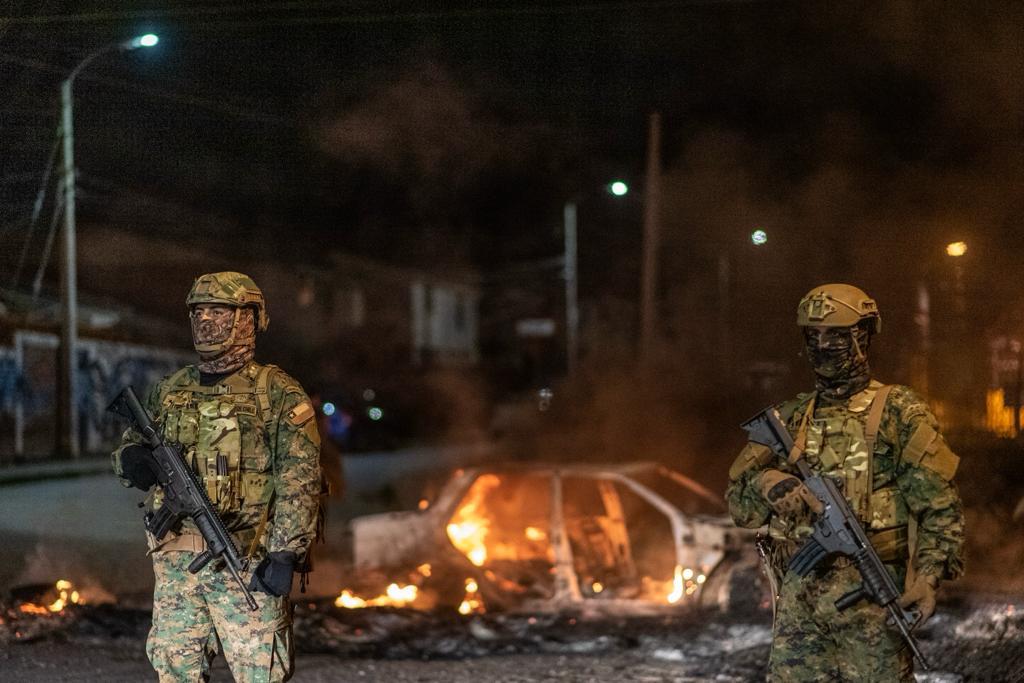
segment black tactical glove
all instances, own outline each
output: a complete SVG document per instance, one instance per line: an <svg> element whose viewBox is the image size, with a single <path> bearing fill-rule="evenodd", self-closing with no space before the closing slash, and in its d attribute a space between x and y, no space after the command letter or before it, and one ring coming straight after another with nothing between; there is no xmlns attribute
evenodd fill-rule
<svg viewBox="0 0 1024 683"><path fill-rule="evenodd" d="M158 482L156 474L158 465L150 449L141 445L133 444L125 447L121 452L121 467L124 478L128 479L132 486L142 490L147 491Z"/></svg>
<svg viewBox="0 0 1024 683"><path fill-rule="evenodd" d="M295 553L290 551L270 552L267 557L263 559L254 571L248 587L251 591L259 591L277 597L288 595L291 591L292 580L297 557Z"/></svg>

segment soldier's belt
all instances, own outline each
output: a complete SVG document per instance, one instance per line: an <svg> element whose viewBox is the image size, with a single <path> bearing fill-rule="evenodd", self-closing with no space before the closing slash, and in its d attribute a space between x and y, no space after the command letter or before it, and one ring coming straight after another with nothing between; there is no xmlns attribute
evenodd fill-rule
<svg viewBox="0 0 1024 683"><path fill-rule="evenodd" d="M168 537L151 549L148 554L156 552L185 551L200 553L208 549L205 540L198 532L185 531L175 535L168 534ZM235 543L237 549L244 554L248 549L256 535L257 528L249 528L231 532L230 534Z"/></svg>

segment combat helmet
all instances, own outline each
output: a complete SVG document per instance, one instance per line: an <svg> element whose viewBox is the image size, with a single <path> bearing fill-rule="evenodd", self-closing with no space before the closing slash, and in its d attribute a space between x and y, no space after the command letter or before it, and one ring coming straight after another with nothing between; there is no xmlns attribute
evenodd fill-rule
<svg viewBox="0 0 1024 683"><path fill-rule="evenodd" d="M876 301L867 295L863 290L849 284L833 283L815 287L799 301L797 313L797 325L801 327L815 326L828 327L849 327L865 320L869 321L867 330L874 335L881 331L881 320Z"/></svg>
<svg viewBox="0 0 1024 683"><path fill-rule="evenodd" d="M221 352L238 343L251 343L255 338L241 339L236 338L240 312L247 307L255 308L257 331L265 331L270 321L262 292L250 277L238 272L227 271L201 275L195 281L186 299L186 304L190 311L193 306L200 304L219 304L235 308L235 314L231 332L227 339L217 343L196 345L196 350L202 352Z"/></svg>

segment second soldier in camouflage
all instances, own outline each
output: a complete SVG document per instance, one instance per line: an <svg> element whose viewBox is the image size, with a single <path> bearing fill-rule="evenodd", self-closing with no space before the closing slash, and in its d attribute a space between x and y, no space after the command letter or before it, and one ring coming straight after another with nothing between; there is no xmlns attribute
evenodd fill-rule
<svg viewBox="0 0 1024 683"><path fill-rule="evenodd" d="M939 582L962 575L963 509L953 479L959 461L939 432L938 422L923 399L906 386L886 386L871 379L866 355L872 336L881 330L876 302L855 286L833 284L814 288L798 305L798 324L804 332L806 351L816 375L816 390L779 405L779 410L810 468L835 480L898 585L905 587L901 605L918 609L926 620L934 611ZM767 524L772 543L772 570L780 581L768 680L788 683L804 681L913 681L913 659L897 631L886 623L886 611L865 601L840 612L834 602L860 584L859 573L846 558L837 558L804 577L785 570L790 557L811 532L810 493L798 478L796 467L757 443L748 443L732 466L726 496L733 519L738 525L752 529Z"/></svg>

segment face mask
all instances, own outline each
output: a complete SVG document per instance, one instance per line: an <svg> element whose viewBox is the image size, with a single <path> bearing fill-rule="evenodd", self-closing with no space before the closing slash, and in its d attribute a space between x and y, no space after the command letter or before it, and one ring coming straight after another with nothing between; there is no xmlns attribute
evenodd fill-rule
<svg viewBox="0 0 1024 683"><path fill-rule="evenodd" d="M254 357L255 343L255 318L252 309L238 309L220 306L202 309L197 306L193 309L191 316L193 343L200 357L199 370L204 373L219 374L234 371L247 363Z"/></svg>
<svg viewBox="0 0 1024 683"><path fill-rule="evenodd" d="M198 307L193 309L191 316L193 343L200 355L212 353L216 355L217 351L211 351L208 347L221 345L229 339L235 322L235 309L223 306L202 309Z"/></svg>
<svg viewBox="0 0 1024 683"><path fill-rule="evenodd" d="M869 370L866 356L864 352L869 342L867 331L858 326L839 328L805 328L805 343L808 358L818 379L819 390L828 395L839 397L850 395L867 386L869 379Z"/></svg>

